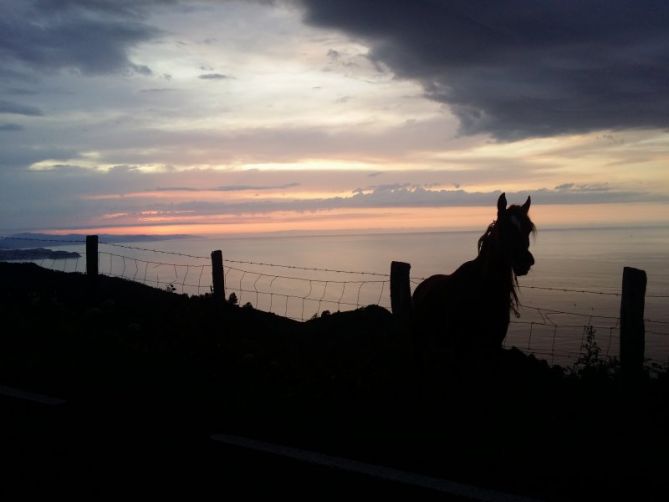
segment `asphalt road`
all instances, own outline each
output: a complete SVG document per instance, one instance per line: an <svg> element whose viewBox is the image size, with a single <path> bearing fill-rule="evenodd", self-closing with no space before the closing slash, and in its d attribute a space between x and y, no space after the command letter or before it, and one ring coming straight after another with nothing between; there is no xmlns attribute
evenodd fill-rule
<svg viewBox="0 0 669 502"><path fill-rule="evenodd" d="M236 499L282 497L316 500L343 500L347 497L366 498L392 497L401 500L520 500L512 496L443 480L269 443L263 443L236 436L214 433L194 424L184 424L151 416L118 414L108 407L85 407L51 398L19 392L7 387L0 387L0 398L2 457L4 466L0 480L0 493L14 497L55 496L115 497L164 496L193 499L232 497Z"/></svg>

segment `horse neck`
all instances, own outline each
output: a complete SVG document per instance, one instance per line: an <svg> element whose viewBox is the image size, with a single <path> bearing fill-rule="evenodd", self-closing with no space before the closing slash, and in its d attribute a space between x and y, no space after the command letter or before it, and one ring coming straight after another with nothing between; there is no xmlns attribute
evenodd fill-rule
<svg viewBox="0 0 669 502"><path fill-rule="evenodd" d="M485 285L488 290L505 297L509 299L510 304L514 303L515 299L515 278L510 262L498 253L491 252L481 252L474 261L476 262L480 272L480 276Z"/></svg>

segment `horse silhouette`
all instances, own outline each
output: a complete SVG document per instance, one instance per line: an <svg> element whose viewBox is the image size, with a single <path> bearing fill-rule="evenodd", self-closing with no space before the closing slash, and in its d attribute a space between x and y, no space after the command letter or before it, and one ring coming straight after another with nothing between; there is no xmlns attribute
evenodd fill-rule
<svg viewBox="0 0 669 502"><path fill-rule="evenodd" d="M476 258L463 264L451 275L433 275L419 284L413 293L414 336L418 351L424 354L446 351L453 358L461 358L467 355L491 354L500 348L507 333L511 310L518 314L517 277L528 273L535 260L529 249L529 234L535 232L535 226L528 216L531 200L529 196L524 204L507 206L506 195L502 193L497 202L497 217L478 240L478 254Z"/></svg>

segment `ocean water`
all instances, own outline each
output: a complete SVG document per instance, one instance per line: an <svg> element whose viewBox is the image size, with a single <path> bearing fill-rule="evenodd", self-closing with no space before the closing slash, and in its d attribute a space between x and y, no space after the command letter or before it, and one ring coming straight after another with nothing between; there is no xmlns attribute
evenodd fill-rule
<svg viewBox="0 0 669 502"><path fill-rule="evenodd" d="M391 260L411 263L412 288L423 278L436 273L449 273L462 263L476 257L476 244L481 232L460 232L309 236L283 236L232 238L197 238L156 242L134 243L126 247L101 244L99 258L100 273L124 277L181 293L196 294L210 291L211 279L210 252L221 249L224 255L226 292L235 294L241 304L250 303L257 308L301 320L326 311L348 310L360 305L377 304L390 308L389 275ZM645 270L648 277L645 313L646 323L646 357L661 362L669 361L669 228L642 228L544 230L539 232L530 245L537 262L528 275L520 278L520 317L512 319L506 343L556 363L567 364L574 361L582 350L586 325L594 329L596 342L603 356L617 356L619 348L619 310L623 268L629 266ZM40 260L42 266L68 271L84 271L84 259L58 261ZM83 250L76 246L64 246L59 249Z"/></svg>

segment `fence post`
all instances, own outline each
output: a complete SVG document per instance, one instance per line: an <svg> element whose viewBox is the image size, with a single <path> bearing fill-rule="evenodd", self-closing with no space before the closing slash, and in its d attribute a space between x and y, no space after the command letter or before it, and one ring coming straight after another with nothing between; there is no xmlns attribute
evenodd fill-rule
<svg viewBox="0 0 669 502"><path fill-rule="evenodd" d="M98 262L99 258L98 253L98 235L86 235L86 269L88 297L88 301L93 301L97 298L98 282Z"/></svg>
<svg viewBox="0 0 669 502"><path fill-rule="evenodd" d="M220 250L216 250L211 252L212 268L212 275L213 293L214 297L221 300L225 300L225 292L224 275L222 251Z"/></svg>
<svg viewBox="0 0 669 502"><path fill-rule="evenodd" d="M95 281L98 275L98 235L86 235L86 272L88 277L90 278L91 282Z"/></svg>
<svg viewBox="0 0 669 502"><path fill-rule="evenodd" d="M393 261L391 263L390 287L391 291L391 305L392 313L399 319L403 321L408 321L411 316L412 304L410 284L410 270L411 266L409 263Z"/></svg>
<svg viewBox="0 0 669 502"><path fill-rule="evenodd" d="M623 377L634 378L641 375L643 366L645 343L644 307L647 278L645 271L625 266L623 273L622 292L620 318L621 325L620 330L620 360Z"/></svg>

